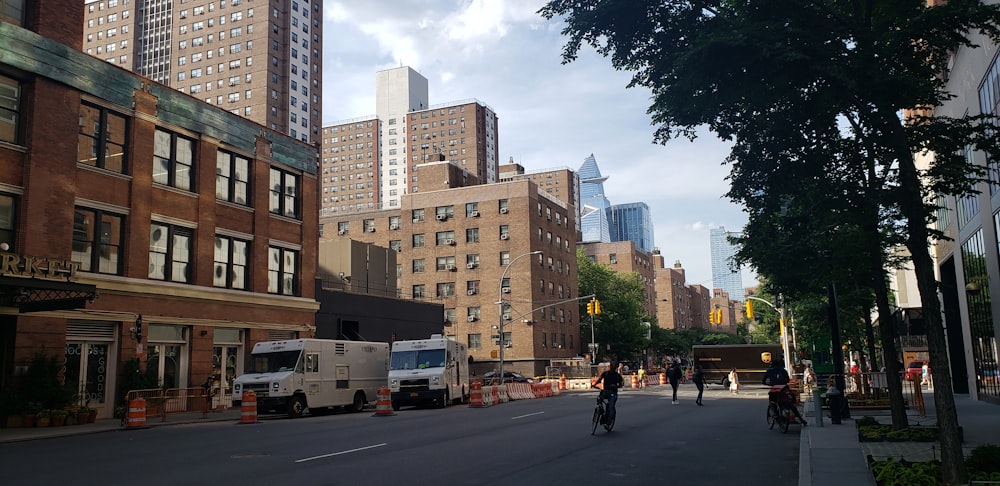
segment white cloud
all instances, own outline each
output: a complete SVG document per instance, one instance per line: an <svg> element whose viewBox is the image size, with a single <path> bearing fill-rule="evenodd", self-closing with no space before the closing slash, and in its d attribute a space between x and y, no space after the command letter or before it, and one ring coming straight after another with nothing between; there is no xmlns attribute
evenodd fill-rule
<svg viewBox="0 0 1000 486"><path fill-rule="evenodd" d="M324 0L324 123L374 114L374 81L376 71L407 64L429 79L431 104L475 98L495 109L499 119L499 158L504 164L510 157L530 170L558 167L579 168L584 158L593 152L604 175L610 176L605 189L612 203L646 202L652 210L656 243L668 264L681 260L690 282L711 286L709 229L722 225L732 232L741 230L746 221L745 213L726 199L728 166L721 165L729 147L702 130L697 141L675 140L665 145L652 144L653 129L646 111L651 100L648 89L625 89L632 75L614 70L609 61L589 49L582 50L577 61L563 65L561 57L564 42L560 24L542 19L536 12L547 2L534 0Z"/></svg>

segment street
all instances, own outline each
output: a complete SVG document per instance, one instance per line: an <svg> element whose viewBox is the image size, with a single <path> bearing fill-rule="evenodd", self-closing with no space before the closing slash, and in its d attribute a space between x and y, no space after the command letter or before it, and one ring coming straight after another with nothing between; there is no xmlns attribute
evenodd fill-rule
<svg viewBox="0 0 1000 486"><path fill-rule="evenodd" d="M703 408L695 405L693 384L681 385L680 405L671 405L668 386L623 391L619 400L617 422L613 431L590 434L595 392L570 392L551 398L511 402L488 408L453 406L446 409L402 409L394 415L374 417L371 411L295 419L265 419L254 425L220 422L157 427L0 445L0 466L5 484L141 484L145 485L218 484L465 484L504 485L613 484L684 484L796 485L800 426L793 425L787 434L766 428L766 389L749 387L736 396L716 385L706 391Z"/></svg>

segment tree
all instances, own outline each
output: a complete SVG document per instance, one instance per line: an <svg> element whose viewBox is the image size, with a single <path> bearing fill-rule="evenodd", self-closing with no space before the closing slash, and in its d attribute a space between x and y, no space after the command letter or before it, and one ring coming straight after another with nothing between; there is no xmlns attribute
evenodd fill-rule
<svg viewBox="0 0 1000 486"><path fill-rule="evenodd" d="M644 314L645 287L638 273L617 273L611 270L610 266L595 263L580 250L576 253L580 295L595 295L600 302L601 313L592 316L594 324L593 333L596 343L603 347L598 350L597 356L609 353L619 360L636 360L648 347L649 341L646 337L646 329L642 322L655 322L654 318ZM581 335L584 340L591 335L591 317L587 313L587 300L581 300Z"/></svg>
<svg viewBox="0 0 1000 486"><path fill-rule="evenodd" d="M812 150L813 140L833 140L832 132L842 133L844 140L864 150L865 168L879 176L880 185L871 185L861 212L866 215L895 214L912 261L927 322L928 345L936 376L935 402L941 434L943 480L948 484L964 483L966 478L933 265L928 246L937 234L928 228L935 217L934 196L964 194L985 172L961 155L967 146L993 155L999 145L988 116L939 117L922 108L938 106L949 96L942 73L953 50L970 45L969 32L977 31L1000 41L1000 7L972 0L953 0L929 7L925 0L899 0L891 2L843 2L823 1L757 2L749 0L688 2L579 0L552 0L540 12L545 19L564 18L568 40L563 52L564 62L573 62L584 43L611 59L613 68L634 72L630 86L645 86L652 90L653 103L649 110L656 128L653 139L661 143L678 136L693 137L697 127L705 125L718 136L735 144L730 158L736 176L743 163L759 166L769 176L787 153L804 152L797 165L815 164L820 151ZM792 131L773 139L775 150L760 154L754 141L762 133L777 133L781 129ZM927 168L918 169L914 154L928 150L936 155ZM847 171L858 166L849 164L833 159ZM785 120L806 121L797 129ZM914 110L906 120L898 115L904 110ZM820 215L822 206L806 213Z"/></svg>

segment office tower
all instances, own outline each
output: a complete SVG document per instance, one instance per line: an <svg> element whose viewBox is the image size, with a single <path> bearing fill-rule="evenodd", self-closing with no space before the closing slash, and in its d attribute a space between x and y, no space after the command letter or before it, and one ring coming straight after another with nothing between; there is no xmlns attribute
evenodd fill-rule
<svg viewBox="0 0 1000 486"><path fill-rule="evenodd" d="M123 371L139 363L174 397L201 386L208 376L220 385L213 406L232 404L231 380L241 373L255 342L312 336L318 304L315 299L317 148L80 52L85 4L61 0L35 0L24 15L12 15L12 8L0 11L0 188L0 300L5 310L0 319L0 389L9 390L39 351L61 364L60 378L70 390L86 392L86 402L108 420L122 404ZM178 407L192 406L183 398Z"/></svg>
<svg viewBox="0 0 1000 486"><path fill-rule="evenodd" d="M418 172L422 164L446 161L466 171L481 183L492 183L498 181L498 129L496 113L490 107L476 100L465 100L429 105L428 80L409 66L376 72L376 115L335 122L323 128L321 170L323 174L321 210L323 216L347 212L361 212L400 207L402 195L441 189L451 183L445 180L432 180Z"/></svg>
<svg viewBox="0 0 1000 486"><path fill-rule="evenodd" d="M599 242L612 242L610 234L609 209L611 205L605 194L603 184L608 177L602 176L592 153L584 161L578 172L580 178L581 210L581 228L582 236L580 241L584 243Z"/></svg>
<svg viewBox="0 0 1000 486"><path fill-rule="evenodd" d="M649 206L643 202L635 203L615 204L610 207L611 220L610 231L611 241L632 241L637 248L648 254L654 249L653 226Z"/></svg>
<svg viewBox="0 0 1000 486"><path fill-rule="evenodd" d="M728 236L738 236L739 233L727 232L723 226L710 230L712 274L713 287L727 292L730 299L741 302L745 301L744 290L742 283L741 269L732 267L732 259L735 255L738 248L727 240Z"/></svg>
<svg viewBox="0 0 1000 486"><path fill-rule="evenodd" d="M85 3L82 51L195 97L207 103L303 141L314 142L319 139L322 117L322 0L231 0L227 1L205 0L98 0Z"/></svg>

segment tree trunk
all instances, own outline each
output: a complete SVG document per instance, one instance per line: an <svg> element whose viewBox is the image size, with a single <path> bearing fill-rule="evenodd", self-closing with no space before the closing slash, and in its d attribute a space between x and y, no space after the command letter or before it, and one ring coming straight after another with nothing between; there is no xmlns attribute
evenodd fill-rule
<svg viewBox="0 0 1000 486"><path fill-rule="evenodd" d="M889 130L885 132L897 140L900 188L900 208L906 220L907 234L906 246L910 251L926 323L929 355L935 373L934 401L940 437L943 479L946 485L966 484L967 476L958 428L957 411L955 405L946 338L944 331L933 260L930 255L927 217L928 209L924 204L923 189L908 143L894 112L889 116L883 111L884 122Z"/></svg>

